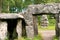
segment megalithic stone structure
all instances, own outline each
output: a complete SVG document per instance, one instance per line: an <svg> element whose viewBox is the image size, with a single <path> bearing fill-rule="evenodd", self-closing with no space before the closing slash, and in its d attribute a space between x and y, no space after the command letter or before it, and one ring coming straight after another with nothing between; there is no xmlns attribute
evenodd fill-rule
<svg viewBox="0 0 60 40"><path fill-rule="evenodd" d="M5 13L0 14L0 40L5 40L6 38L10 38L8 40L14 40L14 38L13 38L13 33L15 31L15 35L17 33L18 34L17 37L19 38L19 37L22 37L22 19L23 19L23 16L19 14L13 14L13 13L12 14L5 14ZM9 35L7 36L7 35ZM8 36L10 36L8 37Z"/></svg>
<svg viewBox="0 0 60 40"><path fill-rule="evenodd" d="M38 26L36 25L36 20L35 20L36 19L36 15L44 15L44 14L48 14L48 15L53 14L56 15L56 35L60 36L58 34L59 30L58 29L59 18L58 17L59 15L58 15L60 10L60 3L55 3L53 4L53 3L47 3L47 4L29 5L27 9L26 12L24 12L23 16L21 16L21 14L18 13L18 14L16 14L14 13L14 14L12 13L12 14L9 14L7 13L5 14L5 13L0 14L0 26L2 30L0 30L0 31L2 31L2 32L0 32L2 34L3 30L5 33L3 33L4 34L4 37L2 37L2 35L0 36L0 40L4 40L5 37L7 36L5 34L6 32L9 32L7 34L10 33L9 37L11 37L11 39L13 39L13 36L12 35L14 31L13 29L15 29L15 33L19 34L17 36L18 36L18 38L22 36L21 34L22 34L22 28L23 28L21 24L23 24L21 23L23 18L24 19L26 23L26 26L25 27L26 27L26 33L28 38L33 38L34 37L34 35L38 35L38 30L37 29ZM4 29L3 27L5 27ZM8 29L7 31L6 29ZM11 22L13 22L11 23ZM14 25L14 24L16 24ZM7 27L9 27L7 28ZM46 21L45 21L46 22ZM48 23L48 22L47 22ZM8 26L7 25L8 25ZM35 30L36 29L36 30ZM5 31L6 30L6 31ZM11 31L12 30L12 31ZM36 33L37 32L37 33Z"/></svg>
<svg viewBox="0 0 60 40"><path fill-rule="evenodd" d="M34 35L34 34L36 30L34 30L35 25L34 24L36 23L33 23L33 15L42 15L49 14L47 15L53 14L55 14L53 15L59 14L60 7L60 3L49 3L45 4L41 4L33 5L29 5L27 9L28 9L26 13L24 13L25 21L27 22L28 26L27 30L29 27L30 28L32 29L31 31L30 29L29 30L29 34L27 34L27 36L32 38L32 34ZM60 19L56 17L56 23L57 25L55 26L58 27L57 24L58 26L58 24L57 20L58 21L57 19ZM33 33L31 33L32 31L33 29L33 31ZM46 21L45 20L45 22L46 22ZM47 23L48 23L48 22L47 21ZM33 27L31 27L31 26L32 26ZM38 26L37 25L37 27L38 27ZM56 28L56 29L57 29L58 28ZM58 31L59 31L59 30L58 29ZM57 34L57 31L56 32Z"/></svg>

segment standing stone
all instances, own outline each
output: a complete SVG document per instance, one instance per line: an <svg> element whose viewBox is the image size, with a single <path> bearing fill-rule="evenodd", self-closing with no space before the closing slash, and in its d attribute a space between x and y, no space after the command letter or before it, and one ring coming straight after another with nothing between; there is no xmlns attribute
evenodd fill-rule
<svg viewBox="0 0 60 40"><path fill-rule="evenodd" d="M58 25L60 31L60 17L59 15L59 17L59 21ZM59 34L58 32L59 36L59 40L60 40L60 32L59 30Z"/></svg>
<svg viewBox="0 0 60 40"><path fill-rule="evenodd" d="M22 36L22 20L18 20L17 27L16 29L18 34L18 38L19 40Z"/></svg>
<svg viewBox="0 0 60 40"><path fill-rule="evenodd" d="M28 39L29 38L33 38L34 37L34 33L32 32L34 32L32 27L34 26L26 26L26 31Z"/></svg>
<svg viewBox="0 0 60 40"><path fill-rule="evenodd" d="M33 38L34 36L34 30L33 23L33 19L32 14L29 13L29 15L27 12L26 17L25 19L27 23L26 29L27 37L29 38Z"/></svg>
<svg viewBox="0 0 60 40"><path fill-rule="evenodd" d="M60 14L59 16L59 24L60 22Z"/></svg>
<svg viewBox="0 0 60 40"><path fill-rule="evenodd" d="M59 22L58 24L58 31L59 29L60 30L60 24ZM58 35L59 39L60 40L60 31L59 32L58 34L59 36Z"/></svg>
<svg viewBox="0 0 60 40"><path fill-rule="evenodd" d="M37 19L38 21L37 16L33 16L33 21L34 25L33 23L34 27L34 34L37 35L38 35L38 24Z"/></svg>
<svg viewBox="0 0 60 40"><path fill-rule="evenodd" d="M49 22L48 21L47 15L42 15L41 20L41 27L47 27Z"/></svg>
<svg viewBox="0 0 60 40"><path fill-rule="evenodd" d="M0 21L0 40L5 40L5 39L7 36L7 23L3 21L4 22Z"/></svg>
<svg viewBox="0 0 60 40"><path fill-rule="evenodd" d="M31 13L29 9L28 11L24 13L24 18L26 22L27 23L26 28L27 37L29 38L33 38L34 36L34 29L33 24L33 20L32 11Z"/></svg>
<svg viewBox="0 0 60 40"><path fill-rule="evenodd" d="M59 20L59 14L55 14L56 20L56 28L55 26L56 33L56 37L59 37L59 26L58 28Z"/></svg>

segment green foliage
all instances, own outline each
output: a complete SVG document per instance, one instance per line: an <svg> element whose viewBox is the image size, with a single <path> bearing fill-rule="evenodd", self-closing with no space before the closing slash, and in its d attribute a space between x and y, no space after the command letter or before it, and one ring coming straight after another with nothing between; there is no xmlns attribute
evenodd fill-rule
<svg viewBox="0 0 60 40"><path fill-rule="evenodd" d="M2 12L7 12L8 10L8 2L9 1L5 0L2 2Z"/></svg>
<svg viewBox="0 0 60 40"><path fill-rule="evenodd" d="M48 15L47 18L48 16L49 26L55 26L56 20L54 17L54 15ZM53 17L53 18L52 19L52 17Z"/></svg>
<svg viewBox="0 0 60 40"><path fill-rule="evenodd" d="M55 30L55 26L49 26L45 28L42 28L39 24L38 29L39 30Z"/></svg>
<svg viewBox="0 0 60 40"><path fill-rule="evenodd" d="M38 36L35 36L33 40L42 40L42 36L40 35L36 35Z"/></svg>
<svg viewBox="0 0 60 40"><path fill-rule="evenodd" d="M23 0L25 1L21 0L6 0L2 1L2 12L8 12L12 11L8 9L15 7L16 7L20 10L22 11L22 9L27 8L27 6L31 4L35 4L46 3L55 3L60 2L60 0L56 1L58 0ZM0 3L0 5L1 5L1 4ZM1 10L0 9L0 11L1 11Z"/></svg>
<svg viewBox="0 0 60 40"><path fill-rule="evenodd" d="M58 0L34 0L34 4L46 3L56 3L60 2L60 0L56 1Z"/></svg>
<svg viewBox="0 0 60 40"><path fill-rule="evenodd" d="M58 40L58 37L54 36L53 40Z"/></svg>

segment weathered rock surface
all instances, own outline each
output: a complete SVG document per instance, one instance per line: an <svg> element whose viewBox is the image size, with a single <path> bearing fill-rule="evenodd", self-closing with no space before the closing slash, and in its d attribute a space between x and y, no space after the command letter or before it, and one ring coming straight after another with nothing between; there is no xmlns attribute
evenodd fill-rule
<svg viewBox="0 0 60 40"><path fill-rule="evenodd" d="M18 20L17 27L16 28L18 35L18 39L22 37L22 20Z"/></svg>
<svg viewBox="0 0 60 40"><path fill-rule="evenodd" d="M34 35L38 35L38 17L37 16L33 16L33 21L34 25L33 23L34 31Z"/></svg>
<svg viewBox="0 0 60 40"><path fill-rule="evenodd" d="M0 21L0 40L4 40L7 37L7 34L9 36L13 34L8 34L8 29L7 28L9 28L9 31L12 31L13 32L12 28L9 28L10 26L8 26L8 22L9 22L9 25L11 25L11 27L13 27L12 25L14 25L13 23L10 23L13 22L13 20L17 20L16 22L14 21L14 23L17 23L17 24L14 24L17 25L15 31L17 31L17 34L18 34L18 38L22 36L22 19L24 19L24 17L21 15L20 14L0 14L0 19L1 21ZM11 21L11 22L8 21ZM5 20L4 20L5 19ZM15 26L14 26L15 27ZM14 28L13 29L14 29ZM13 40L13 39L12 40Z"/></svg>
<svg viewBox="0 0 60 40"><path fill-rule="evenodd" d="M59 24L60 22L60 14L59 16Z"/></svg>
<svg viewBox="0 0 60 40"><path fill-rule="evenodd" d="M41 20L41 27L47 27L49 23L48 20L47 15L42 15Z"/></svg>
<svg viewBox="0 0 60 40"><path fill-rule="evenodd" d="M4 22L0 21L0 40L5 40L5 39L7 36L7 22Z"/></svg>
<svg viewBox="0 0 60 40"><path fill-rule="evenodd" d="M26 27L27 37L29 38L33 38L34 37L34 33L33 22L33 17L30 11L31 10L26 10L28 11L24 13L24 18L27 24Z"/></svg>
<svg viewBox="0 0 60 40"><path fill-rule="evenodd" d="M14 19L21 18L25 18L23 16L19 14L13 13L5 14L7 13L3 13L1 14L0 15L0 19Z"/></svg>
<svg viewBox="0 0 60 40"><path fill-rule="evenodd" d="M60 23L58 23L58 30L60 30ZM59 39L60 40L60 31L58 31Z"/></svg>
<svg viewBox="0 0 60 40"><path fill-rule="evenodd" d="M48 13L54 13L52 14L59 13L60 9L60 3L46 3L48 4L43 4L31 5L27 7L32 9L29 11L32 12L34 14L46 13L50 14Z"/></svg>
<svg viewBox="0 0 60 40"><path fill-rule="evenodd" d="M0 19L11 19L24 18L26 23L27 23L26 28L27 37L32 38L34 37L34 30L35 32L33 25L34 24L33 21L33 14L58 14L60 10L60 3L46 3L48 4L44 4L32 5L28 6L27 10L25 11L27 12L24 12L23 16L19 14L14 14L16 13L12 14L14 13L10 14L4 14L6 13L0 14ZM18 31L22 31L21 28L22 28L21 25L21 21L19 21L17 25L18 25L17 28L17 32L20 38L21 36L21 32ZM1 23L0 26L3 25L5 25L4 28L5 26L6 28L6 24ZM46 20L45 23L46 25L46 21L48 23ZM5 33L4 34L6 37ZM3 30L4 30L4 29L3 28ZM5 32L6 32L6 31L5 30ZM2 34L2 33L1 32L1 34ZM1 35L1 37L2 37L2 36Z"/></svg>
<svg viewBox="0 0 60 40"><path fill-rule="evenodd" d="M35 32L33 25L34 24L33 21L33 14L36 14L34 15L39 14L58 14L60 10L60 3L49 3L45 4L41 4L33 5L29 5L26 11L25 13L24 11L24 18L26 22L28 25L26 30L30 30L28 31L32 33L29 33L27 31L28 34L27 35L28 37L32 37L32 34L34 35L34 30ZM45 25L47 26L48 22L49 21L45 21L44 24ZM31 26L32 26L32 27L31 28ZM32 29L29 29L30 28Z"/></svg>

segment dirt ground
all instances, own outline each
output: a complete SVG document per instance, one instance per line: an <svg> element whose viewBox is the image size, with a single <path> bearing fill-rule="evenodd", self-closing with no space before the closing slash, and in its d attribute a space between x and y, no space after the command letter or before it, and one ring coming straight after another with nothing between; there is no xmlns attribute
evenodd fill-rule
<svg viewBox="0 0 60 40"><path fill-rule="evenodd" d="M53 40L53 38L55 35L55 30L40 30L39 33L41 33L43 40Z"/></svg>

